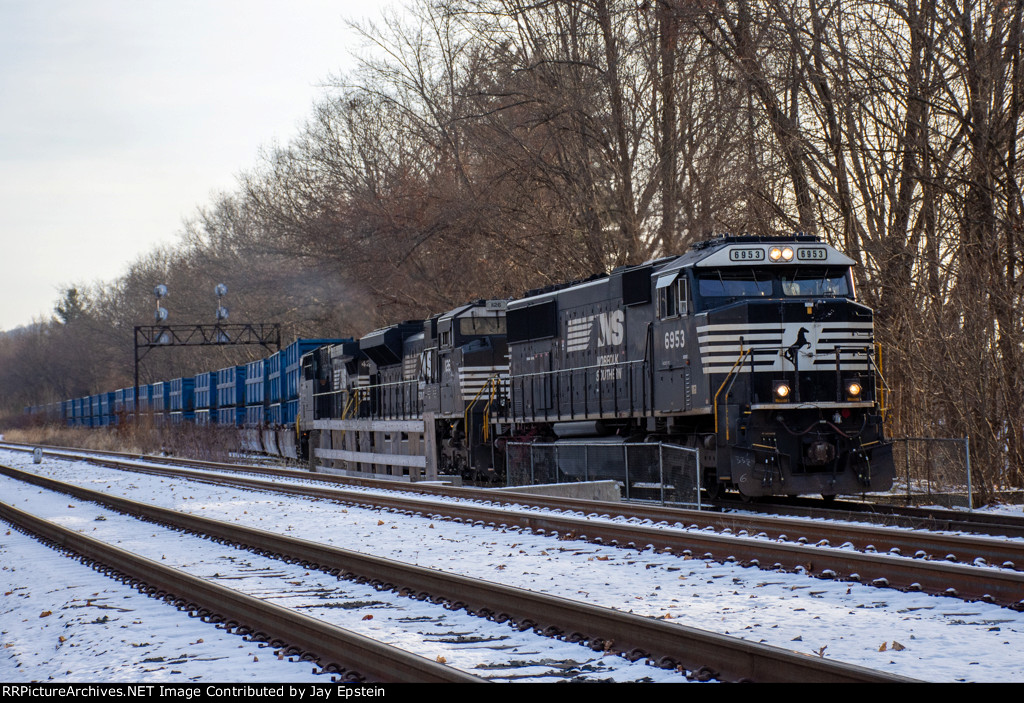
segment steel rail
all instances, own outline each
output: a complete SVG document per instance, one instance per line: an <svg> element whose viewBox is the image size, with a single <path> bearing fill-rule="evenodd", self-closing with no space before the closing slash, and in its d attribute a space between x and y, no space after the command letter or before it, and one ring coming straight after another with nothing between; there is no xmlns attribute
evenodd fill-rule
<svg viewBox="0 0 1024 703"><path fill-rule="evenodd" d="M586 641L593 649L618 652L629 658L648 657L663 666L682 666L697 675L726 680L749 680L769 682L873 682L909 680L881 672L646 617L439 570L388 560L370 555L179 512L120 498L0 465L0 472L8 476L158 522L226 541L255 552L299 562L306 566L368 581L382 588L390 588L413 597L445 600L455 607L502 622L510 619L521 629L533 628L545 634L562 636L569 641Z"/></svg>
<svg viewBox="0 0 1024 703"><path fill-rule="evenodd" d="M824 578L843 579L903 590L918 591L970 600L980 600L1024 611L1024 572L842 549L831 549L794 542L782 542L696 530L678 530L626 523L595 521L561 514L495 510L486 506L463 503L447 503L397 496L347 492L342 489L291 485L238 476L199 474L172 469L128 464L128 470L157 475L301 496L313 496L357 506L387 509L504 528L512 527L574 539L642 549L647 547L680 555L701 557L770 569L798 571ZM100 465L125 468L123 462L106 459L87 459ZM606 506L618 504L592 503L596 513Z"/></svg>
<svg viewBox="0 0 1024 703"><path fill-rule="evenodd" d="M250 630L253 638L282 643L280 647L302 653L328 670L343 671L347 674L382 682L486 682L480 678L302 614L199 578L79 533L0 502L0 518L59 546L121 574L141 591L174 603L183 609L198 612L208 621L226 623L228 630L242 628Z"/></svg>
<svg viewBox="0 0 1024 703"><path fill-rule="evenodd" d="M517 505L575 512L595 513L615 517L692 525L702 529L760 534L772 539L797 540L818 543L826 541L834 545L851 544L855 549L897 553L918 558L926 557L969 564L981 559L992 565L1024 572L1024 543L969 535L965 536L919 531L911 533L878 526L840 524L791 518L710 513L706 511L594 501L483 489L431 486L413 486L378 480L343 477L305 471L274 469L159 457L143 457L146 462L187 465L215 471L222 470L267 476L319 481L341 486L358 485L404 492L479 500L494 504ZM54 455L94 460L77 454L52 451Z"/></svg>
<svg viewBox="0 0 1024 703"><path fill-rule="evenodd" d="M718 506L775 515L786 515L866 522L918 529L960 531L1003 537L1024 538L1024 517L994 513L969 512L937 507L920 507L848 501L836 501L825 506L819 501L803 498L783 498L776 496L770 501L760 501L751 504L740 501L719 501Z"/></svg>

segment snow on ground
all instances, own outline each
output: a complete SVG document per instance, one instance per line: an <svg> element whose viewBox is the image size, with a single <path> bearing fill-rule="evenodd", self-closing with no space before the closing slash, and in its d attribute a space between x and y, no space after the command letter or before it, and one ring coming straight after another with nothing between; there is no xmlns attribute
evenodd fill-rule
<svg viewBox="0 0 1024 703"><path fill-rule="evenodd" d="M683 676L555 640L435 605L288 564L131 518L83 501L3 478L0 482L4 497L21 509L161 563L381 641L434 660L441 656L449 665L496 681L533 680L686 681ZM230 657L178 653L185 645L164 635L168 624L191 620L170 606L153 610L124 606L146 598L95 593L60 603L61 588L53 589L54 570L18 567L22 564L54 563L53 552L28 561L21 559L1 568L19 585L10 589L13 616L28 615L5 635L14 645L0 655L0 681L26 673L39 680L77 671L112 678L141 660L144 679L225 681L225 671L235 671L235 659L240 655L239 682L276 671L255 668L256 658L277 663L274 653L244 642L216 630L214 652L228 648ZM95 653L95 643L80 634L91 625L116 626L111 614L135 637L145 634L146 641L117 640L102 643L102 653ZM282 680L317 680L309 663L298 663L282 670ZM0 553L10 550L12 557L28 538L13 531L0 539ZM211 640L202 632L213 627L190 628L186 651ZM69 660L37 647L39 641L55 642L55 650L78 648ZM73 584L91 570L72 561ZM89 621L73 611L84 609L85 617L96 614L95 608L102 608L101 616ZM517 663L541 660L550 663L526 667ZM5 540L16 535L12 547Z"/></svg>
<svg viewBox="0 0 1024 703"><path fill-rule="evenodd" d="M269 650L188 616L173 607L146 596L71 559L58 563L55 552L29 537L0 524L0 589L0 680L7 682L139 682L184 683L203 680L304 682L329 680L312 674L312 664L278 661Z"/></svg>
<svg viewBox="0 0 1024 703"><path fill-rule="evenodd" d="M343 506L330 501L286 497L103 469L80 462L45 461L36 467L24 453L4 453L6 462L62 480L146 502L382 556L605 605L802 652L871 667L894 674L933 681L1024 681L1024 614L985 604L816 579L804 576L569 541ZM0 599L0 631L16 623ZM273 674L259 675L254 680L275 680ZM6 673L0 652L0 679Z"/></svg>
<svg viewBox="0 0 1024 703"><path fill-rule="evenodd" d="M974 512L999 514L1020 517L1024 516L1024 505L993 504L995 505L985 506L981 508L976 508Z"/></svg>

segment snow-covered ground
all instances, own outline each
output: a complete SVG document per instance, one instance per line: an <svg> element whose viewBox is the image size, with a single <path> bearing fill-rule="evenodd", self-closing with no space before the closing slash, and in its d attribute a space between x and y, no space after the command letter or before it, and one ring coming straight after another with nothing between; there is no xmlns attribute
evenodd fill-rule
<svg viewBox="0 0 1024 703"><path fill-rule="evenodd" d="M302 613L496 681L527 679L536 681L579 680L635 680L684 681L683 676L512 628L431 604L253 554L111 512L93 504L6 480L0 480L4 496L25 510L156 561ZM67 564L72 586L56 585L52 570L36 568L60 557L14 531L0 539L0 556L27 555L1 568L14 584L3 602L13 604L12 614L30 625L6 652L17 671L43 671L57 679L88 682L98 675L111 680L134 680L140 661L145 679L164 682L223 681L225 669L238 672L238 680L329 681L312 673L312 664L278 659L275 652L199 624L172 608L104 579L83 564ZM255 666L261 659L276 665L262 670ZM517 663L543 661L544 665L524 666ZM39 649L39 642L53 643L54 647ZM111 630L121 630L119 637L109 638Z"/></svg>
<svg viewBox="0 0 1024 703"><path fill-rule="evenodd" d="M569 541L342 506L330 501L285 497L102 469L83 463L47 459L37 467L25 453L2 452L2 461L62 480L138 500L400 560L600 604L906 676L933 681L1024 681L1024 614L984 604L815 579L804 576ZM51 552L13 531L0 537L5 597L0 597L0 680L140 680L146 677L198 678L238 681L285 681L310 676L310 664L289 664L301 673L261 666L275 654L197 621L115 584L73 562L57 567ZM42 495L57 519L94 535L105 531L119 519L109 511L44 492L4 479L0 489L5 501L29 504ZM170 549L158 529L146 524L143 532L113 531L124 544L137 537L164 557ZM591 651L578 646L573 661L610 672L607 662L594 661ZM457 660L459 648L439 649L444 643L428 642L426 653ZM132 612L125 614L96 607L124 599L131 594ZM415 638L428 641L435 628L416 630ZM663 681L664 672L649 667L650 678ZM342 581L343 599L358 599ZM305 584L320 575L287 577ZM149 606L171 614L148 616ZM78 646L63 630L75 631ZM285 570L284 564L261 568Z"/></svg>

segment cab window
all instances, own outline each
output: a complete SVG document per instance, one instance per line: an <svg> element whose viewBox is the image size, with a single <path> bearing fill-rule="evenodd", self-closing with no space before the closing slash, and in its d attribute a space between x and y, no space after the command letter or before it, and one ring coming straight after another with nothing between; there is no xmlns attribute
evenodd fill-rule
<svg viewBox="0 0 1024 703"><path fill-rule="evenodd" d="M796 297L852 297L846 269L827 268L823 269L803 269L782 275L782 291L785 296Z"/></svg>
<svg viewBox="0 0 1024 703"><path fill-rule="evenodd" d="M659 311L662 319L688 314L689 310L689 283L685 275L681 275L670 284L658 289L659 295Z"/></svg>
<svg viewBox="0 0 1024 703"><path fill-rule="evenodd" d="M502 335L506 333L505 316L470 316L459 319L459 331L464 336L497 335Z"/></svg>

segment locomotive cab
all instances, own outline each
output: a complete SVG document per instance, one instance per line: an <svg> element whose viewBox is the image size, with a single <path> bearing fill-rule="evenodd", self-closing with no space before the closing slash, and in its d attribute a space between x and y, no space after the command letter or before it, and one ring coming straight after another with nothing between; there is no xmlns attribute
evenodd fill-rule
<svg viewBox="0 0 1024 703"><path fill-rule="evenodd" d="M696 353L705 381L699 402L712 415L712 432L705 436L704 447L713 450L715 482L733 484L745 496L819 493L828 496L889 489L893 478L891 444L885 440L876 390L879 371L876 365L871 311L855 301L850 258L815 239L801 237L778 241L735 239L694 264L689 271Z"/></svg>
<svg viewBox="0 0 1024 703"><path fill-rule="evenodd" d="M432 320L433 341L424 352L421 364L425 381L424 411L434 413L438 435L439 469L442 474L459 475L474 481L494 481L502 474L502 467L496 465L490 434L490 420L503 406L503 390L507 383L508 365L508 349L506 341L506 303L502 300L480 301L452 310Z"/></svg>

